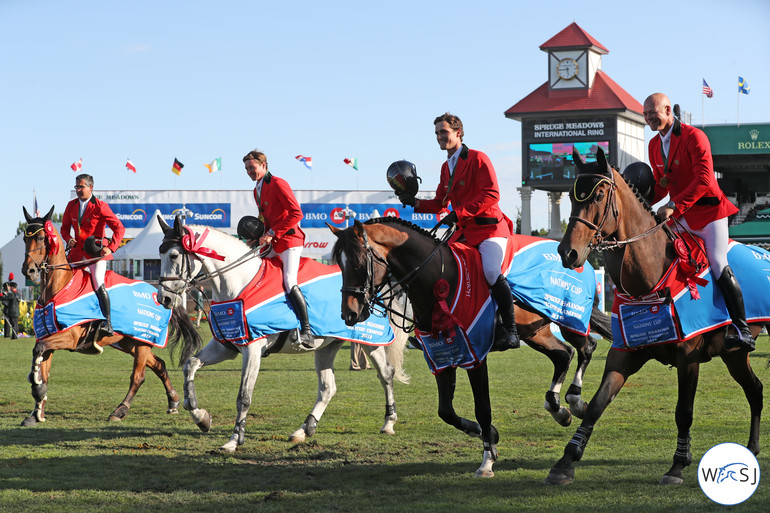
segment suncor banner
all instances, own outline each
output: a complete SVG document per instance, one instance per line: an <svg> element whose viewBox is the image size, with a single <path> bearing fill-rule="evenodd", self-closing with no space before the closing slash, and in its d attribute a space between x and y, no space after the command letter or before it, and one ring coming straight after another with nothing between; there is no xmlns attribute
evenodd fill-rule
<svg viewBox="0 0 770 513"><path fill-rule="evenodd" d="M167 223L172 223L176 215L183 215L186 208L186 218L188 223L221 228L230 227L230 222L231 203L111 203L110 207L126 228L143 228L150 221L149 217L158 209Z"/></svg>
<svg viewBox="0 0 770 513"><path fill-rule="evenodd" d="M412 207L404 207L399 204L379 203L301 203L304 216L300 224L303 229L314 228L326 228L326 223L339 228L344 228L351 225L355 219L363 222L374 217L399 217L419 226L428 229L433 228L438 222L441 217L436 214L429 214L415 213Z"/></svg>

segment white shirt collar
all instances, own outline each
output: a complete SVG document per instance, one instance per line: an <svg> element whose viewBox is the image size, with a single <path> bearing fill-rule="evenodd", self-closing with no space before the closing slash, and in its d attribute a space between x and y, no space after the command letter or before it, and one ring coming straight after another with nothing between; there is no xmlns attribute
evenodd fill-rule
<svg viewBox="0 0 770 513"><path fill-rule="evenodd" d="M452 155L447 158L447 161L450 173L453 173L462 150L462 144Z"/></svg>
<svg viewBox="0 0 770 513"><path fill-rule="evenodd" d="M661 144L666 156L668 157L670 146L671 139L673 131L673 123L671 127L665 135L661 135Z"/></svg>

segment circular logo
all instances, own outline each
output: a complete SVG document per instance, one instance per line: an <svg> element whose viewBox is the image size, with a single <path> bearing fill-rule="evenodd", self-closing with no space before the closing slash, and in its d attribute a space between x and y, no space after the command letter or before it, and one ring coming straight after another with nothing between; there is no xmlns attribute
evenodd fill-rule
<svg viewBox="0 0 770 513"><path fill-rule="evenodd" d="M226 314L229 316L233 316L235 314L235 310L231 307L226 309Z"/></svg>
<svg viewBox="0 0 770 513"><path fill-rule="evenodd" d="M735 505L747 500L757 489L760 478L760 470L757 459L746 447L733 443L723 443L713 447L707 451L701 459L698 468L698 477L701 488L705 494L713 501L723 505Z"/></svg>
<svg viewBox="0 0 770 513"><path fill-rule="evenodd" d="M383 217L394 217L398 218L401 216L396 208L389 208L384 211Z"/></svg>
<svg viewBox="0 0 770 513"><path fill-rule="evenodd" d="M334 224L342 224L345 220L345 213L344 209L338 207L331 210L330 214L330 218Z"/></svg>

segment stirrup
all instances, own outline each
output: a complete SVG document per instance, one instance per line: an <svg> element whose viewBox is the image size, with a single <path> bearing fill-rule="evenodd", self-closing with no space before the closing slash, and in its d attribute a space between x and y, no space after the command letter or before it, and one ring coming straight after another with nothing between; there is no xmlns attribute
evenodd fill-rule
<svg viewBox="0 0 770 513"><path fill-rule="evenodd" d="M746 333L740 331L740 329L736 329L736 334L725 334L725 347L729 349L735 347L744 347L750 352L755 351L755 341L750 332Z"/></svg>
<svg viewBox="0 0 770 513"><path fill-rule="evenodd" d="M115 335L114 334L114 331L111 325L111 321L103 320L99 327L99 337L101 338Z"/></svg>
<svg viewBox="0 0 770 513"><path fill-rule="evenodd" d="M305 349L315 349L315 336L309 330L305 331L298 327L294 332L294 338L296 342L298 342L301 347Z"/></svg>
<svg viewBox="0 0 770 513"><path fill-rule="evenodd" d="M496 329L495 337L491 351L505 351L509 349L516 349L520 347L520 340L515 332L511 333L501 325L499 333Z"/></svg>

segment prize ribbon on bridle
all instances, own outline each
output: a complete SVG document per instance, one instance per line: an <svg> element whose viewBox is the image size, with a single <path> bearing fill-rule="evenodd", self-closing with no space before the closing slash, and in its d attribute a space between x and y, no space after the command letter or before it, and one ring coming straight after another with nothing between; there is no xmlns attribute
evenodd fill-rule
<svg viewBox="0 0 770 513"><path fill-rule="evenodd" d="M209 232L208 227L197 239L194 233L189 227L185 226L186 234L182 236L181 241L182 247L188 252L207 257L222 261L226 260L224 256L220 255L210 248L203 247L203 243L207 237Z"/></svg>
<svg viewBox="0 0 770 513"><path fill-rule="evenodd" d="M46 221L44 225L44 229L50 248L50 254L58 254L59 248L59 242L54 225L51 221Z"/></svg>

